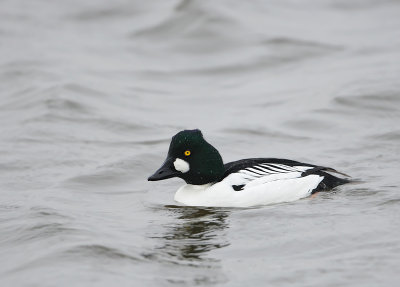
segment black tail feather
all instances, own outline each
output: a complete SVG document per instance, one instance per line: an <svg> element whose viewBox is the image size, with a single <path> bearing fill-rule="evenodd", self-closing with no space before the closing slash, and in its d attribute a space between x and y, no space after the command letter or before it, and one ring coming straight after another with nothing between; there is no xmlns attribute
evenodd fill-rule
<svg viewBox="0 0 400 287"><path fill-rule="evenodd" d="M325 172L320 171L320 172L315 173L313 174L318 174L324 177L324 178L319 184L317 187L312 193L323 191L327 191L332 189L340 185L346 184L351 182L351 180L337 177Z"/></svg>

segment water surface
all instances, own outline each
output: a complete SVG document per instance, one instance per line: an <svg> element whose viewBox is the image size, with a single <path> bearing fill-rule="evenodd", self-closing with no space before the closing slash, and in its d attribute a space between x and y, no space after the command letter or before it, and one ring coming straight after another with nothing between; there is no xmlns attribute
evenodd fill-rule
<svg viewBox="0 0 400 287"><path fill-rule="evenodd" d="M400 2L392 1L241 1L44 1L5 0L0 3L0 252L0 286L310 286L395 286L400 278L400 182L398 174L400 169ZM173 194L182 183L179 179L150 183L145 180L163 161L172 135L184 128L201 128L208 141L217 147L226 162L248 157L280 157L333 167L361 181L312 198L259 208L242 209L181 207L173 199Z"/></svg>

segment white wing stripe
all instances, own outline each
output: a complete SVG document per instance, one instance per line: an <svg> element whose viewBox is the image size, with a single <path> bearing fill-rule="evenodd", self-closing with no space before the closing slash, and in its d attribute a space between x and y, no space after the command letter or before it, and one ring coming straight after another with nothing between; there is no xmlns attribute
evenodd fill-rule
<svg viewBox="0 0 400 287"><path fill-rule="evenodd" d="M247 168L245 169L260 175L263 176L267 174L269 172L264 172L254 168Z"/></svg>
<svg viewBox="0 0 400 287"><path fill-rule="evenodd" d="M270 166L265 164L260 164L262 165L256 166L262 168L266 170L268 171L266 172L274 173L278 173L280 172L272 169L271 168Z"/></svg>
<svg viewBox="0 0 400 287"><path fill-rule="evenodd" d="M255 187L262 184L276 181L285 180L291 180L297 178L301 178L303 172L309 169L312 169L313 167L298 165L294 166L282 164L272 163L257 163L244 168L243 168L229 175L231 185L243 185L248 188Z"/></svg>
<svg viewBox="0 0 400 287"><path fill-rule="evenodd" d="M262 172L270 174L278 173L277 172L264 168L258 165L257 166L253 166L254 169L259 170Z"/></svg>
<svg viewBox="0 0 400 287"><path fill-rule="evenodd" d="M294 172L303 172L313 167L301 166L295 166L295 167L283 165L284 164L270 164L264 163L262 164L256 165L242 169L242 170L237 171L237 173L242 173L254 178L275 174Z"/></svg>
<svg viewBox="0 0 400 287"><path fill-rule="evenodd" d="M260 176L260 175L254 173L246 170L244 169L245 170L240 170L239 173L246 175L246 176L256 178Z"/></svg>
<svg viewBox="0 0 400 287"><path fill-rule="evenodd" d="M291 171L284 169L276 167L270 165L270 166L267 167L270 169L276 171L280 173L286 173Z"/></svg>
<svg viewBox="0 0 400 287"><path fill-rule="evenodd" d="M290 166L285 165L281 164L271 164L269 165L274 166L278 168L285 169L289 171L298 171L298 170Z"/></svg>

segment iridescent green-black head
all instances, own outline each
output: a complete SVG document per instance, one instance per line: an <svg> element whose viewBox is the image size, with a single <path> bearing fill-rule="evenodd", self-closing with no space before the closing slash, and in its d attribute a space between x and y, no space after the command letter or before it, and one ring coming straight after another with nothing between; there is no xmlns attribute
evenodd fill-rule
<svg viewBox="0 0 400 287"><path fill-rule="evenodd" d="M204 139L200 130L196 129L197 130L185 130L178 133L172 138L166 160L163 164L153 175L148 178L149 181L153 181L176 177L182 178L186 183L191 184L198 185L210 183L218 181L222 176L224 172L224 167L222 159L218 151Z"/></svg>

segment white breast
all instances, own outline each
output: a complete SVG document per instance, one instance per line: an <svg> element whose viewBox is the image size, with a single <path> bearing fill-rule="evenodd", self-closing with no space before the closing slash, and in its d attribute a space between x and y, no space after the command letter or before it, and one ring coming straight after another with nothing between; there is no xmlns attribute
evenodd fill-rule
<svg viewBox="0 0 400 287"><path fill-rule="evenodd" d="M245 186L243 190L235 191L231 186L238 184L241 180L241 175L234 173L230 175L220 182L212 185L208 184L199 186L191 185L186 185L179 188L175 195L175 200L183 204L191 206L233 207L246 207L271 204L285 202L291 202L309 196L323 179L323 176L315 175L309 175L301 178L301 172L289 172L284 174L266 176L253 180Z"/></svg>

